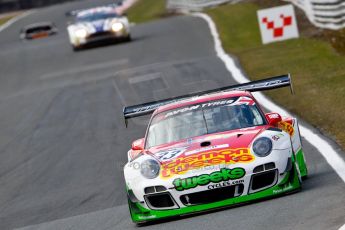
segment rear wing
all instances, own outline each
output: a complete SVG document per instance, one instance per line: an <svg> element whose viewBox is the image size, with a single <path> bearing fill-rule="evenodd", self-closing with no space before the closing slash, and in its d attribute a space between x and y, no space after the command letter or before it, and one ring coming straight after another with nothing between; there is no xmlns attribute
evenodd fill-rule
<svg viewBox="0 0 345 230"><path fill-rule="evenodd" d="M246 83L228 86L223 87L205 91L198 92L172 98L160 100L152 102L125 107L123 108L123 112L125 120L126 128L128 124L128 119L132 118L146 115L151 113L161 106L183 100L194 97L201 96L209 94L222 92L227 91L232 91L236 90L253 92L274 89L289 86L292 94L294 94L292 83L292 80L290 74L285 74L287 75L278 76Z"/></svg>

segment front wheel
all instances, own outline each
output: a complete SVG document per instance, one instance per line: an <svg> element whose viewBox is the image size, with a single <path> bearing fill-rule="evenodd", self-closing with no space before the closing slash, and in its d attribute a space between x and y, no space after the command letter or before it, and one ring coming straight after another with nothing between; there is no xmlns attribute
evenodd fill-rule
<svg viewBox="0 0 345 230"><path fill-rule="evenodd" d="M79 46L72 45L72 48L74 52L77 52L81 50L82 48L83 47Z"/></svg>
<svg viewBox="0 0 345 230"><path fill-rule="evenodd" d="M132 39L130 33L125 39L125 41L130 42Z"/></svg>
<svg viewBox="0 0 345 230"><path fill-rule="evenodd" d="M308 170L305 158L305 156L304 152L301 148L296 154L296 164L298 164L298 167L301 178L303 180L307 179L308 175Z"/></svg>
<svg viewBox="0 0 345 230"><path fill-rule="evenodd" d="M302 184L303 179L301 173L301 172L299 168L299 166L296 161L295 165L295 169L297 173L298 179L301 186Z"/></svg>

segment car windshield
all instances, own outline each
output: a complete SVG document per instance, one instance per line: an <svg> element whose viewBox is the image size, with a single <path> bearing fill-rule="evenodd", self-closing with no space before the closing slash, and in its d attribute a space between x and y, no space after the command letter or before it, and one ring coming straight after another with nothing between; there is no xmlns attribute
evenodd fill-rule
<svg viewBox="0 0 345 230"><path fill-rule="evenodd" d="M190 106L167 111L158 114L153 117L148 131L146 148L177 141L188 138L214 133L238 129L263 125L267 123L259 111L253 99L249 97L236 97L221 100L206 102L208 103L195 104Z"/></svg>
<svg viewBox="0 0 345 230"><path fill-rule="evenodd" d="M112 12L113 13L97 13L87 14L80 16L79 16L75 19L79 22L87 22L101 20L105 20L105 19L118 17L118 15L117 14Z"/></svg>

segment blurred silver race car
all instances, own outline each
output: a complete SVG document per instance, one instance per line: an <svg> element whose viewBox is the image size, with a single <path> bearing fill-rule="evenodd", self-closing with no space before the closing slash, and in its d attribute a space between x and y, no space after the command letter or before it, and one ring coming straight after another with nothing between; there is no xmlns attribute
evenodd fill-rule
<svg viewBox="0 0 345 230"><path fill-rule="evenodd" d="M20 34L20 38L29 40L34 39L44 38L49 36L54 35L58 32L58 30L55 24L51 22L38 22L40 23L36 23L28 25L21 29Z"/></svg>
<svg viewBox="0 0 345 230"><path fill-rule="evenodd" d="M99 7L86 10L78 12L75 18L75 22L69 25L67 28L69 36L70 42L74 50L78 50L87 44L97 42L109 40L118 40L129 41L131 40L129 24L128 20L126 16L121 16L116 13L116 8L110 6L108 7Z"/></svg>

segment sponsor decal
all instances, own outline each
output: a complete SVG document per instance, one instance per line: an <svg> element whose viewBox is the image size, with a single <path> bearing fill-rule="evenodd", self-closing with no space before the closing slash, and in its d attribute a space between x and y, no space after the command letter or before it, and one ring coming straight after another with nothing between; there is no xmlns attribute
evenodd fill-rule
<svg viewBox="0 0 345 230"><path fill-rule="evenodd" d="M282 134L277 134L271 137L273 139L271 140L278 141L281 137L285 136Z"/></svg>
<svg viewBox="0 0 345 230"><path fill-rule="evenodd" d="M241 90L239 91L247 90L251 90L258 89L262 90L264 88L269 88L271 86L277 86L285 83L284 82L283 80L274 80L266 82L252 84L250 85L234 88L232 89L235 90Z"/></svg>
<svg viewBox="0 0 345 230"><path fill-rule="evenodd" d="M214 172L210 174L204 174L197 176L190 177L181 179L182 178L178 178L173 181L174 188L178 191L181 191L190 189L194 188L198 186L204 186L212 182L213 183L218 183L223 181L236 180L241 178L245 176L245 169L238 167L236 168L231 169L225 168L223 168L219 171Z"/></svg>
<svg viewBox="0 0 345 230"><path fill-rule="evenodd" d="M202 152L205 152L211 150L220 149L229 147L229 144L221 144L223 145L218 145L206 147L201 148L189 151L184 154L186 155L190 155Z"/></svg>
<svg viewBox="0 0 345 230"><path fill-rule="evenodd" d="M271 119L276 119L280 118L280 115L278 114L272 113L274 114L268 114L268 117Z"/></svg>
<svg viewBox="0 0 345 230"><path fill-rule="evenodd" d="M166 104L165 102L160 102L162 103L158 103L154 104L156 103L150 105L144 106L133 108L133 113L135 113L144 112L149 110L153 110L157 108ZM169 101L169 103L177 102L175 101L177 100L173 100Z"/></svg>
<svg viewBox="0 0 345 230"><path fill-rule="evenodd" d="M188 107L186 107L179 109L166 113L165 118L176 115L182 113L192 111L201 108L217 106L219 106L231 104L235 101L231 99L229 100L222 100L216 101L200 104L195 105Z"/></svg>
<svg viewBox="0 0 345 230"><path fill-rule="evenodd" d="M204 137L194 139L192 138L187 139L187 144L199 143L200 142L206 141L210 141L218 139L226 139L231 137L237 134L231 133L227 134L214 134ZM254 128L256 128L255 126Z"/></svg>
<svg viewBox="0 0 345 230"><path fill-rule="evenodd" d="M40 32L42 33L33 34L32 37L33 38L35 39L47 37L49 36L49 34L45 32Z"/></svg>
<svg viewBox="0 0 345 230"><path fill-rule="evenodd" d="M156 218L156 215L152 215L148 216L138 216L138 219L149 219Z"/></svg>
<svg viewBox="0 0 345 230"><path fill-rule="evenodd" d="M209 141L219 139L226 139L231 137L235 135L233 134L217 134L219 135L214 135L208 136L203 139L203 141Z"/></svg>
<svg viewBox="0 0 345 230"><path fill-rule="evenodd" d="M226 187L234 185L243 184L244 182L244 180L237 180L235 181L225 181L217 184L213 184L208 186L208 189L211 189L209 190L223 187Z"/></svg>
<svg viewBox="0 0 345 230"><path fill-rule="evenodd" d="M180 155L186 150L186 147L183 147L179 148L173 148L168 150L164 150L156 153L155 156L161 161L166 161L179 156Z"/></svg>
<svg viewBox="0 0 345 230"><path fill-rule="evenodd" d="M167 179L175 175L179 175L184 174L190 170L193 170L202 168L206 168L211 166L215 166L240 163L248 163L254 161L255 157L251 153L249 148L240 148L236 149L226 148L227 149L214 150L208 151L201 153L188 156L184 155L184 154L177 158L166 162L161 166L161 175L160 175L162 179Z"/></svg>
<svg viewBox="0 0 345 230"><path fill-rule="evenodd" d="M229 106L242 105L246 105L250 106L255 105L255 101L252 98L248 97L238 97L240 98L231 99L227 99L212 101L205 103L192 105L187 107L184 107L169 111L160 115L163 117L159 117L159 120L165 119L179 114L196 110L204 108L214 107L221 106ZM134 112L141 112L153 109L165 104L167 103L161 102L163 103L154 104L140 107L136 108L133 109ZM174 100L175 101L171 101L171 103L176 101Z"/></svg>
<svg viewBox="0 0 345 230"><path fill-rule="evenodd" d="M274 140L277 141L281 138L279 137L281 136L276 135L272 136L273 141Z"/></svg>
<svg viewBox="0 0 345 230"><path fill-rule="evenodd" d="M251 106L255 105L255 101L252 98L248 97L241 97L234 103L230 105L246 105Z"/></svg>
<svg viewBox="0 0 345 230"><path fill-rule="evenodd" d="M290 183L289 185L281 189L273 190L274 195L275 194L280 193L293 189L293 187Z"/></svg>
<svg viewBox="0 0 345 230"><path fill-rule="evenodd" d="M279 128L286 132L291 136L295 135L294 134L294 130L293 125L287 122L281 121L283 122L279 122L278 124L278 128Z"/></svg>

